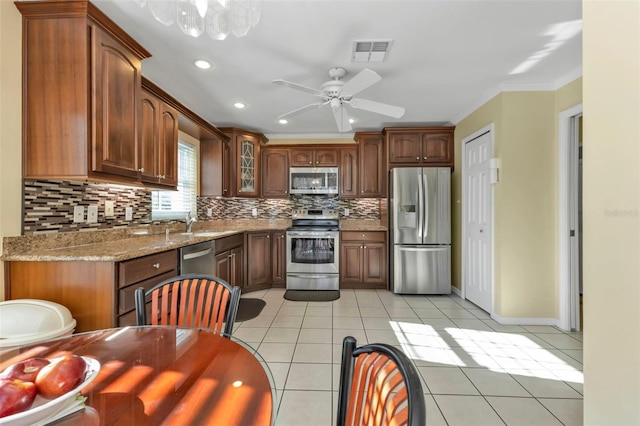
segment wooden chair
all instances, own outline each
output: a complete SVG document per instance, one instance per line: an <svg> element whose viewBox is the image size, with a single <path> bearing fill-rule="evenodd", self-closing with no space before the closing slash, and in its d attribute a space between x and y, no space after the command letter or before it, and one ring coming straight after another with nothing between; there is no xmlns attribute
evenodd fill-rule
<svg viewBox="0 0 640 426"><path fill-rule="evenodd" d="M424 426L426 422L426 412L423 392L419 374L414 366L404 353L391 345L374 343L356 348L356 339L348 335L343 341L343 346L338 405L337 426L398 426L402 425L413 426Z"/></svg>
<svg viewBox="0 0 640 426"><path fill-rule="evenodd" d="M143 287L137 288L135 292L136 316L138 325L169 325L189 327L208 330L217 333L222 333L227 336L231 335L239 305L241 289L236 286L232 287L229 283L217 277L195 274L187 274L165 280L146 292ZM151 300L151 317L149 323L147 319L147 300Z"/></svg>

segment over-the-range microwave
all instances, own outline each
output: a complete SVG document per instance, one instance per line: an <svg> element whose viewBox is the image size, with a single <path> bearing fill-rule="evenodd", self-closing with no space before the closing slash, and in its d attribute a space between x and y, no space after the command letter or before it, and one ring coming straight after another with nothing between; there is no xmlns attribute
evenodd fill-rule
<svg viewBox="0 0 640 426"><path fill-rule="evenodd" d="M321 167L317 168L309 167L290 167L290 194L338 194L338 167Z"/></svg>

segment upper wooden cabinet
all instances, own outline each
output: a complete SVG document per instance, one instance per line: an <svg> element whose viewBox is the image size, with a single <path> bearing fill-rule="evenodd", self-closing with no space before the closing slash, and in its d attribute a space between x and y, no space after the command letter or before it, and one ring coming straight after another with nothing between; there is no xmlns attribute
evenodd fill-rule
<svg viewBox="0 0 640 426"><path fill-rule="evenodd" d="M139 168L142 182L158 186L177 187L178 143L178 111L166 103L151 91L160 90L148 82L144 80L141 101L141 125L139 149Z"/></svg>
<svg viewBox="0 0 640 426"><path fill-rule="evenodd" d="M366 197L377 198L386 196L386 176L384 164L384 151L383 136L381 132L358 132L353 136L359 146L359 197Z"/></svg>
<svg viewBox="0 0 640 426"><path fill-rule="evenodd" d="M384 131L387 139L389 167L398 166L446 166L453 167L453 145L454 127L427 127L423 128L385 128Z"/></svg>
<svg viewBox="0 0 640 426"><path fill-rule="evenodd" d="M339 184L339 196L345 198L351 198L358 197L358 146L350 146L340 149Z"/></svg>
<svg viewBox="0 0 640 426"><path fill-rule="evenodd" d="M260 196L260 153L261 145L267 142L267 138L263 134L235 128L219 128L230 139L229 143L223 145L223 158L222 167L223 189L223 196L256 197Z"/></svg>
<svg viewBox="0 0 640 426"><path fill-rule="evenodd" d="M298 167L334 167L338 166L339 158L338 148L322 148L316 147L314 148L292 148L290 154L291 166Z"/></svg>
<svg viewBox="0 0 640 426"><path fill-rule="evenodd" d="M139 161L138 156L141 79L141 60L151 55L93 5L87 1L15 2L23 17L23 175L27 178L53 178L86 179L129 183L140 182Z"/></svg>
<svg viewBox="0 0 640 426"><path fill-rule="evenodd" d="M267 147L262 150L261 161L261 169L262 197L267 198L285 198L289 197L289 150L282 148L274 149Z"/></svg>

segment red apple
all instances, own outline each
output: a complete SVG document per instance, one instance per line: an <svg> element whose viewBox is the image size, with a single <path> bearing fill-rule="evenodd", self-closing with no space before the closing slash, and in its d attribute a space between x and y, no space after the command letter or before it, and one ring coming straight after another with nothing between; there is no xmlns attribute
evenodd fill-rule
<svg viewBox="0 0 640 426"><path fill-rule="evenodd" d="M0 378L9 379L17 379L29 382L35 382L36 376L42 368L50 363L49 360L42 358L31 358L12 365L6 369L0 374Z"/></svg>
<svg viewBox="0 0 640 426"><path fill-rule="evenodd" d="M0 418L22 412L30 408L34 401L37 393L36 385L32 382L28 382L16 379L0 379Z"/></svg>
<svg viewBox="0 0 640 426"><path fill-rule="evenodd" d="M85 380L87 363L82 357L75 355L69 355L56 362L50 364L42 368L38 374L35 382L38 392L42 397L50 399L58 397L72 390Z"/></svg>

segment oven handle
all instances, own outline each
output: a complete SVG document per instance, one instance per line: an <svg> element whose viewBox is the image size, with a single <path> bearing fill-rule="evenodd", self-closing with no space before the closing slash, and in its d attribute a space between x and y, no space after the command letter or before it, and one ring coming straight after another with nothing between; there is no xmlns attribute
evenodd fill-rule
<svg viewBox="0 0 640 426"><path fill-rule="evenodd" d="M323 274L319 275L315 274L303 274L289 273L286 275L291 277L310 278L332 278L337 276L339 274Z"/></svg>
<svg viewBox="0 0 640 426"><path fill-rule="evenodd" d="M331 231L327 232L317 231L287 231L286 235L289 237L315 237L313 238L322 237L327 237L336 238L340 232Z"/></svg>

